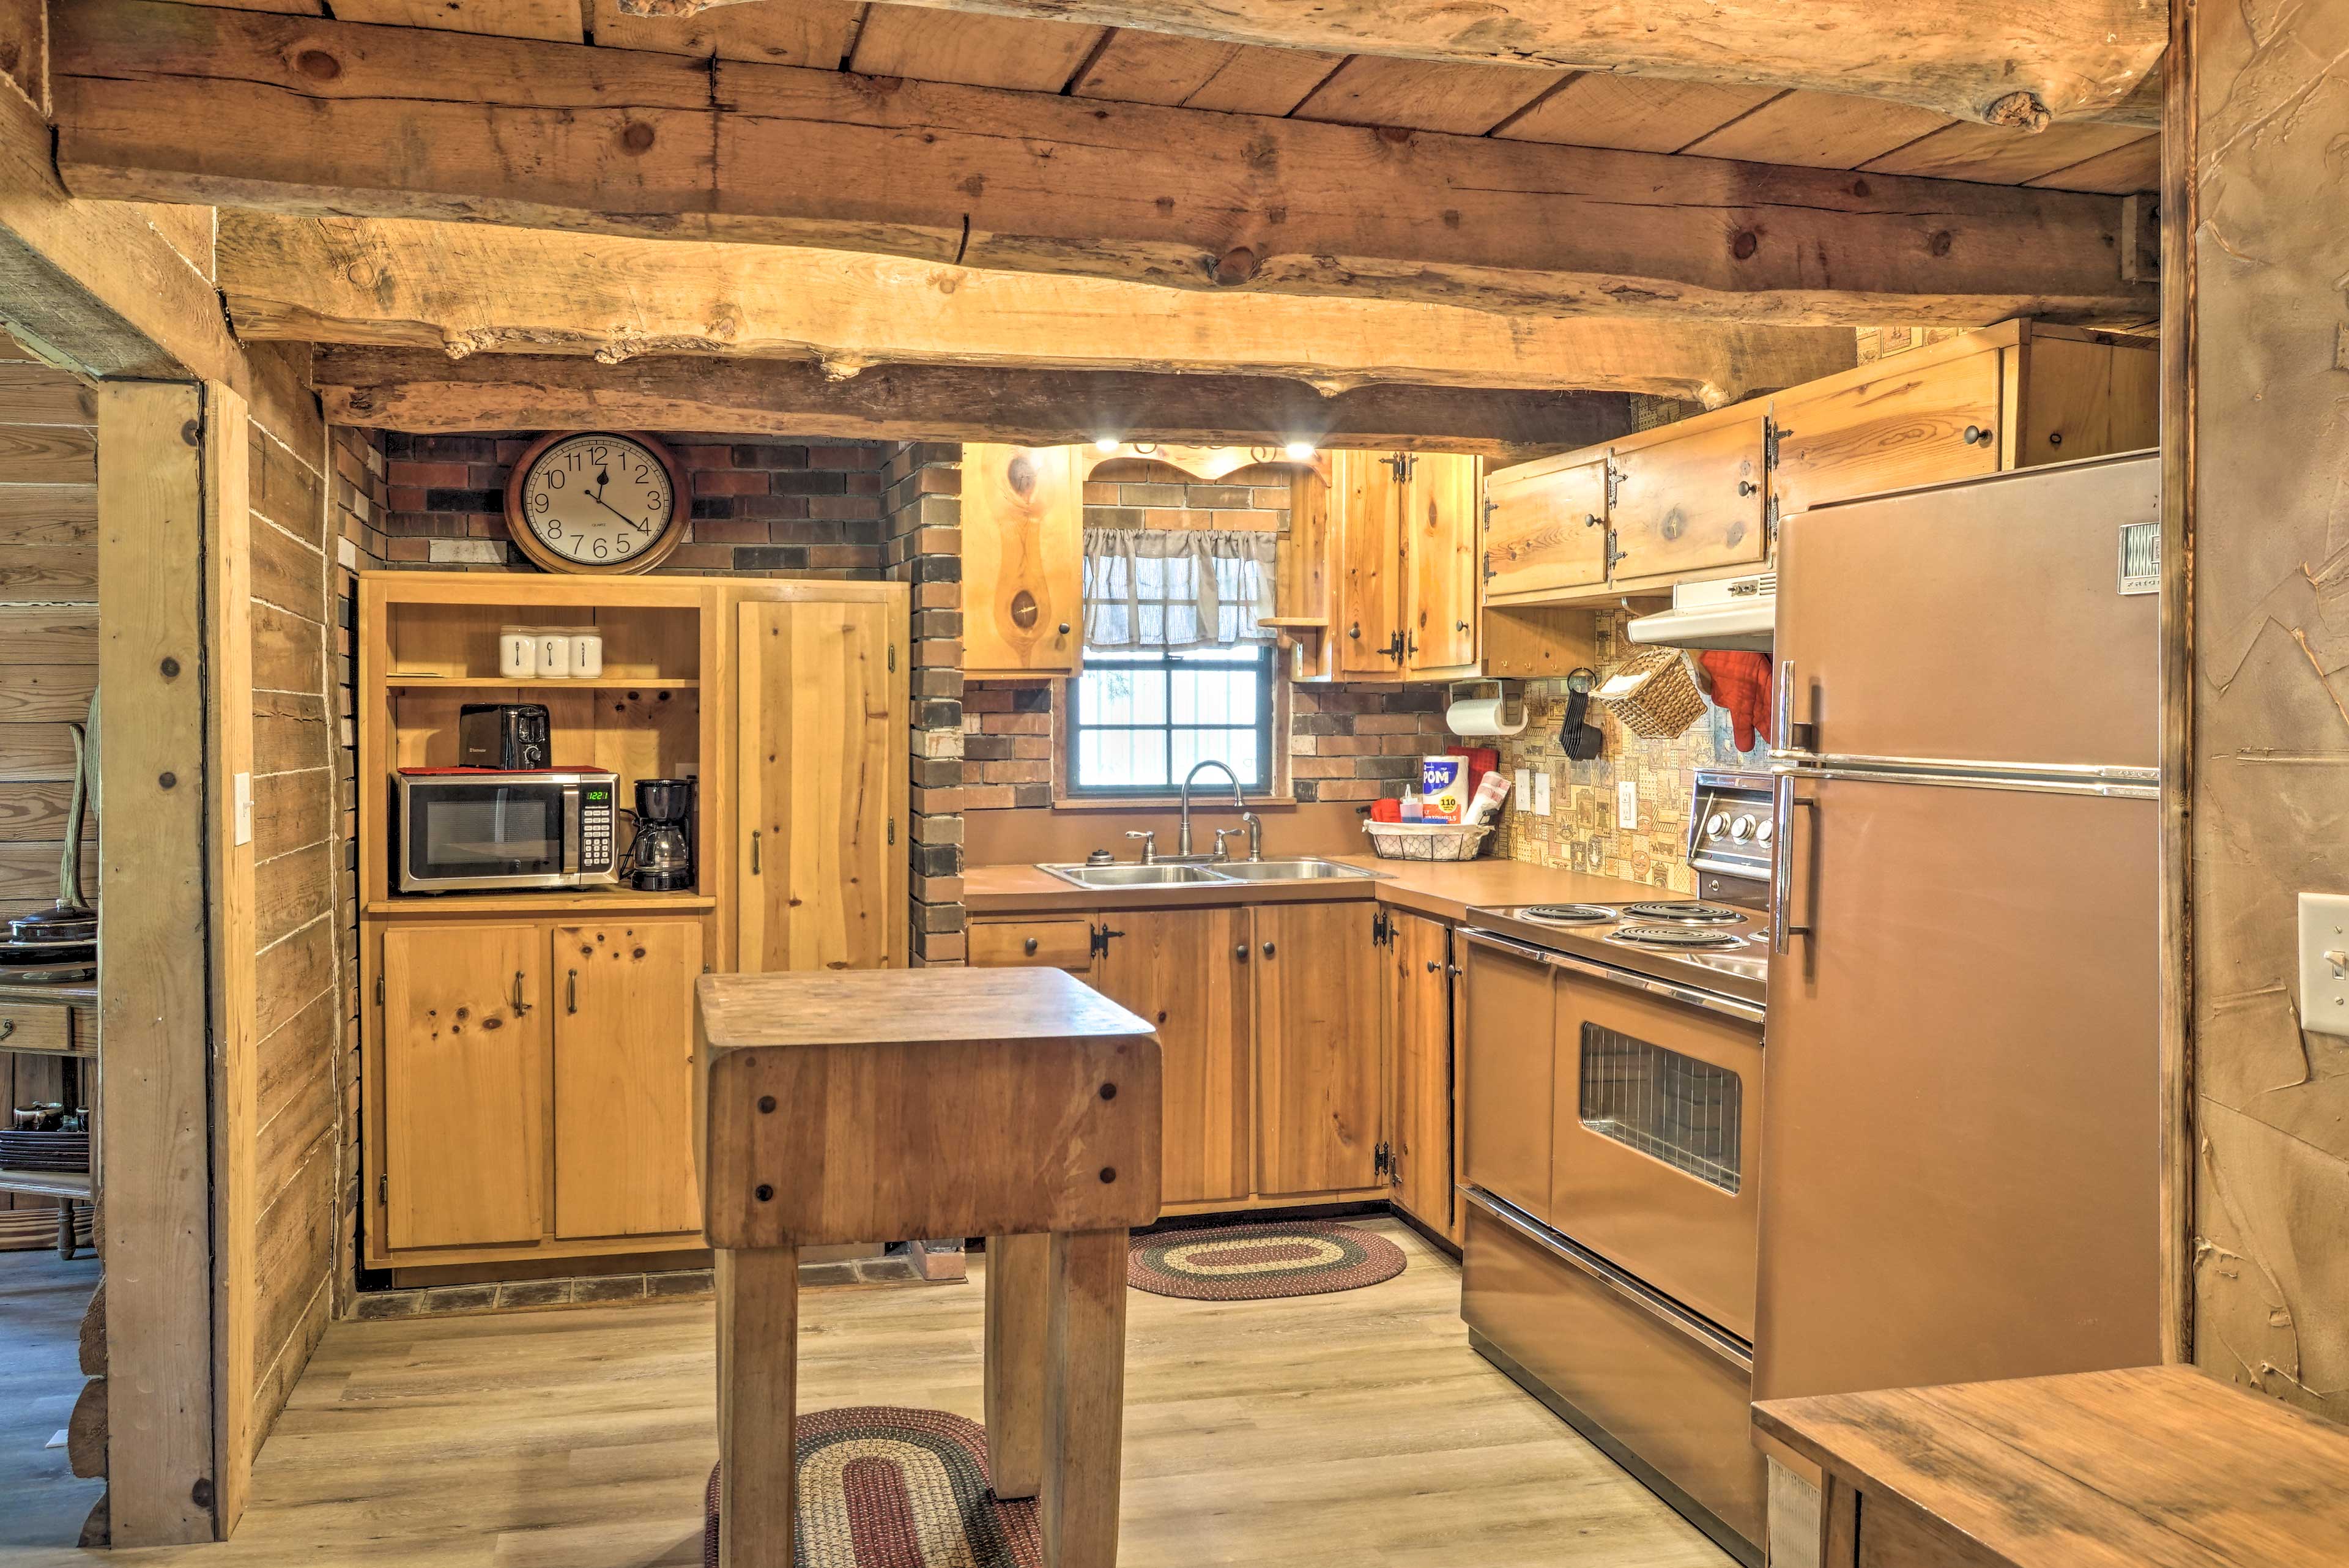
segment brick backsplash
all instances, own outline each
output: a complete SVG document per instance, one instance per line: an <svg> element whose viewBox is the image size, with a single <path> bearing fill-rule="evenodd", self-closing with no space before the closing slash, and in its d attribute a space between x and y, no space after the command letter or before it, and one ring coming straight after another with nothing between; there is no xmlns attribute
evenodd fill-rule
<svg viewBox="0 0 2349 1568"><path fill-rule="evenodd" d="M1151 529L1219 529L1286 533L1291 506L1292 467L1279 463L1256 464L1207 483L1196 480L1170 464L1140 458L1119 458L1096 467L1083 488L1085 526Z"/></svg>
<svg viewBox="0 0 2349 1568"><path fill-rule="evenodd" d="M688 535L656 572L871 579L881 577L888 562L882 515L883 469L889 444L695 432L658 433L688 472L692 497ZM532 439L528 434L426 435L384 432L389 490L382 530L387 565L440 569L502 570L527 565L512 541L503 516L503 491L512 466Z"/></svg>

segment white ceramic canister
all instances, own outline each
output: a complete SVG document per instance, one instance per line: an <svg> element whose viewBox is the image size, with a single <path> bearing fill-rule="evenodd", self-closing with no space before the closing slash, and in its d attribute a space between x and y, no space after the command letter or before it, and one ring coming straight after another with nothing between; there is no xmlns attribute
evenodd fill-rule
<svg viewBox="0 0 2349 1568"><path fill-rule="evenodd" d="M570 674L573 678L588 679L599 677L603 671L603 639L598 631L590 630L573 633L569 639L570 655Z"/></svg>
<svg viewBox="0 0 2349 1568"><path fill-rule="evenodd" d="M516 625L501 626L499 636L500 672L502 677L512 680L529 680L536 677L539 671L536 628Z"/></svg>
<svg viewBox="0 0 2349 1568"><path fill-rule="evenodd" d="M568 628L539 628L536 640L539 675L542 679L563 679L573 675L571 632Z"/></svg>

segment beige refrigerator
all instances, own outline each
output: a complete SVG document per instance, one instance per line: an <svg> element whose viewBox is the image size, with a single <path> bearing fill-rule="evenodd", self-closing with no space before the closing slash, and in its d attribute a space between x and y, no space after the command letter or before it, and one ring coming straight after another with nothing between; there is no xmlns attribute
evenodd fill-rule
<svg viewBox="0 0 2349 1568"><path fill-rule="evenodd" d="M1775 946L1769 978L1754 1397L1760 1399L2154 1364L2158 1352L2159 1184L2157 457L2147 453L2044 468L1817 509L1785 521L1777 560Z"/></svg>

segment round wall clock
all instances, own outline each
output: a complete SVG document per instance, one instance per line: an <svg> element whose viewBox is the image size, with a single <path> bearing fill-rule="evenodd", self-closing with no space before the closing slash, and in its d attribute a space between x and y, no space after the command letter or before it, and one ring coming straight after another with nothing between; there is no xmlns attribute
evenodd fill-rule
<svg viewBox="0 0 2349 1568"><path fill-rule="evenodd" d="M527 556L550 572L619 574L646 571L674 550L687 533L689 502L685 472L673 454L647 435L592 431L546 434L532 443L512 467L505 491L506 520L514 541Z"/></svg>

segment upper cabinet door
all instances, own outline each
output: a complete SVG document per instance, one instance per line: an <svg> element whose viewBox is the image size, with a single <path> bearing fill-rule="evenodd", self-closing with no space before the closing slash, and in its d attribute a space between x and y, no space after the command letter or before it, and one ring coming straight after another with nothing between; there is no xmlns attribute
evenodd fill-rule
<svg viewBox="0 0 2349 1568"><path fill-rule="evenodd" d="M1613 580L1646 579L1761 563L1769 549L1764 512L1764 416L1757 410L1752 416L1617 450L1613 458L1618 478L1609 519L1616 545Z"/></svg>
<svg viewBox="0 0 2349 1568"><path fill-rule="evenodd" d="M905 815L907 684L895 648L904 639L905 602L895 597L839 602L753 601L740 605L738 628L739 968L743 971L895 967L905 961L907 847L895 841Z"/></svg>
<svg viewBox="0 0 2349 1568"><path fill-rule="evenodd" d="M382 933L386 1244L391 1249L536 1242L544 1232L543 1089L547 1064L543 996L545 950L541 929L528 925L489 926L443 921L392 926Z"/></svg>
<svg viewBox="0 0 2349 1568"><path fill-rule="evenodd" d="M1402 565L1401 521L1402 484L1396 454L1341 449L1331 453L1330 520L1336 534L1334 616L1330 634L1337 649L1337 671L1344 677L1394 676L1401 669L1403 636L1401 587Z"/></svg>
<svg viewBox="0 0 2349 1568"><path fill-rule="evenodd" d="M973 677L1071 675L1080 669L1082 635L1082 505L1076 448L965 443L961 472L961 533L964 583L966 672Z"/></svg>
<svg viewBox="0 0 2349 1568"><path fill-rule="evenodd" d="M1480 459L1462 454L1405 454L1409 474L1404 489L1404 545L1407 577L1406 673L1412 676L1475 665L1477 659L1478 528Z"/></svg>
<svg viewBox="0 0 2349 1568"><path fill-rule="evenodd" d="M1825 388L1790 389L1772 400L1777 431L1777 463L1770 480L1781 519L1817 505L1865 494L1992 473L1999 469L2002 354L1994 349L1909 368L1898 357L1882 362L1882 374L1855 382L1840 377Z"/></svg>
<svg viewBox="0 0 2349 1568"><path fill-rule="evenodd" d="M659 1234L698 1231L701 1223L692 1137L693 985L702 968L702 929L698 918L674 918L560 926L552 931L554 997L554 1235L566 1238Z"/></svg>
<svg viewBox="0 0 2349 1568"><path fill-rule="evenodd" d="M1496 472L1485 480L1487 509L1484 544L1485 597L1487 603L1537 603L1553 595L1602 585L1606 579L1606 459L1599 457L1564 464L1551 459Z"/></svg>

